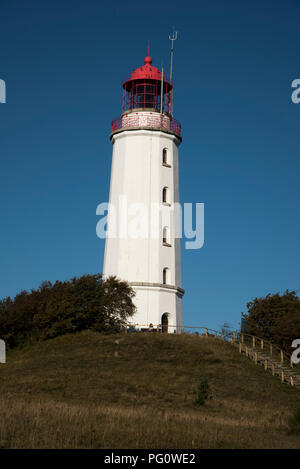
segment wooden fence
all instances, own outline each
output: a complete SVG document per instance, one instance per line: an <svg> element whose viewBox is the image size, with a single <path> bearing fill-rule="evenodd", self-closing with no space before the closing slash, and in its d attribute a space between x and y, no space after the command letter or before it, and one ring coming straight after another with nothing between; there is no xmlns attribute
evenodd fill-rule
<svg viewBox="0 0 300 469"><path fill-rule="evenodd" d="M298 384L298 373L300 386L300 363L298 366L293 363L291 356L275 344L262 338L252 335L237 331L229 332L219 331L202 326L187 326L169 325L165 326L161 324L157 325L150 325L132 324L128 324L124 332L136 330L162 333L172 331L179 333L191 334L215 338L226 341L237 347L240 353L244 353L247 357L252 358L256 365L263 362L265 370L270 370L273 375L278 374L278 366L279 364L281 381L284 382L288 381L291 385L295 385L295 379ZM296 377L286 370L288 368L292 369L296 373Z"/></svg>

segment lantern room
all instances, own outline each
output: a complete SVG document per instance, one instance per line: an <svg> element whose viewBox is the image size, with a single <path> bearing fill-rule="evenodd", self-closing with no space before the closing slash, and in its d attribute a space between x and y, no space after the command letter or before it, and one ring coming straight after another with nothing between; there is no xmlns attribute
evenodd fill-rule
<svg viewBox="0 0 300 469"><path fill-rule="evenodd" d="M152 65L152 58L148 55L144 60L144 65L138 68L132 73L130 78L123 82L123 114L133 111L140 110L154 111L166 114L171 115L171 102L172 84L166 80L163 73L157 68Z"/></svg>

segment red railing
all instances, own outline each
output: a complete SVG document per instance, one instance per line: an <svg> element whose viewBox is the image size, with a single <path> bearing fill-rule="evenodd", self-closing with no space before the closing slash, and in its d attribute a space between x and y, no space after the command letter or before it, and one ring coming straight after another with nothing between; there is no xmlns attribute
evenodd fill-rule
<svg viewBox="0 0 300 469"><path fill-rule="evenodd" d="M114 119L112 122L111 133L112 134L117 131L124 129L133 129L146 128L166 131L174 133L181 137L181 124L175 119L168 116L164 114L156 113L155 112L151 115L142 112L137 112L135 113L129 113Z"/></svg>

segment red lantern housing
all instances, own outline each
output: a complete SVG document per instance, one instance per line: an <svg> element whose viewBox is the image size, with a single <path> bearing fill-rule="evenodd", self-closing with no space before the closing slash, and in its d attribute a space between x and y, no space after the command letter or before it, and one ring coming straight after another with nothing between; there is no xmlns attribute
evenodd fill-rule
<svg viewBox="0 0 300 469"><path fill-rule="evenodd" d="M161 130L175 134L181 139L181 124L172 117L172 84L166 80L164 74L157 68L152 65L152 58L148 55L144 60L144 65L138 68L131 74L130 78L123 82L123 96L122 115L112 121L111 135L124 130L131 130L144 128L147 129Z"/></svg>
<svg viewBox="0 0 300 469"><path fill-rule="evenodd" d="M162 74L160 70L152 65L152 58L148 56L144 59L144 66L140 67L133 72L130 78L123 83L123 113L137 109L151 110L171 114L171 95L172 85L164 77L162 80ZM162 106L161 103L161 96L162 98Z"/></svg>

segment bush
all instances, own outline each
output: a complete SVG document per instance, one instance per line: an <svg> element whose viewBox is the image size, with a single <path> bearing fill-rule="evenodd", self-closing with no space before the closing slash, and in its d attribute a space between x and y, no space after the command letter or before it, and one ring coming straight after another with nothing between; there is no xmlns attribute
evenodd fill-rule
<svg viewBox="0 0 300 469"><path fill-rule="evenodd" d="M24 291L18 294L14 299L6 298L0 301L0 338L5 340L10 348L39 340L50 339L64 334L78 332L86 329L101 332L118 332L127 322L128 318L134 314L135 308L133 303L134 291L129 284L114 277L103 279L99 273L95 275L86 275L63 282L57 281L53 285L49 282L43 282L38 290Z"/></svg>
<svg viewBox="0 0 300 469"><path fill-rule="evenodd" d="M204 405L205 401L209 398L210 390L210 389L207 378L206 377L202 377L200 380L197 391L197 396L195 402L198 405Z"/></svg>
<svg viewBox="0 0 300 469"><path fill-rule="evenodd" d="M300 406L297 406L293 411L292 415L289 417L288 422L289 427L291 431L296 432L300 432Z"/></svg>

